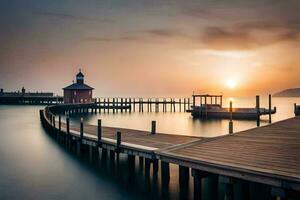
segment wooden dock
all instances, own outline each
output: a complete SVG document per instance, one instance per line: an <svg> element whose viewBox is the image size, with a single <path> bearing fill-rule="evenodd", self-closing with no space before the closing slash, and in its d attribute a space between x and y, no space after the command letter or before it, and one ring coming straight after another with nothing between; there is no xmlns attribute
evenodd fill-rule
<svg viewBox="0 0 300 200"><path fill-rule="evenodd" d="M195 137L156 133L155 123L152 122L152 128L148 131L141 131L128 129L105 127L101 127L101 121L98 121L98 126L90 125L82 123L71 125L68 118L66 122L62 122L56 111L63 110L56 107L58 106L52 106L40 111L41 119L44 126L49 132L68 146L73 146L79 155L84 147L90 149L89 154L110 151L110 155L122 153L127 154L132 157L139 156L140 160L145 160L145 171L149 170L151 162L153 165L153 173L158 173L158 161L161 160L161 173L163 182L168 182L170 178L169 163L171 163L179 165L179 179L187 181L191 169L194 180L194 197L197 199L202 190L201 183L202 178L209 176L217 176L221 177L225 184L231 187L240 181L256 182L265 184L269 186L271 192L270 196L283 198L290 197L291 193L293 198L299 198L300 184L300 117L292 118L266 126L224 136L212 138L199 138ZM226 194L229 199L232 195L232 190L228 190Z"/></svg>

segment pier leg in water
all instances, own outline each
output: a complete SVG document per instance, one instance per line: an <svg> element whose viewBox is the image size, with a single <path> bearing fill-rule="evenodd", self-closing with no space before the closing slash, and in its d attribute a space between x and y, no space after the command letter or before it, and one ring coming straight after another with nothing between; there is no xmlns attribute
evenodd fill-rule
<svg viewBox="0 0 300 200"><path fill-rule="evenodd" d="M109 158L110 156L109 161L110 172L113 174L114 174L115 162L115 152L112 150L109 151Z"/></svg>
<svg viewBox="0 0 300 200"><path fill-rule="evenodd" d="M189 169L188 167L180 166L179 164L179 179L180 195L181 199L185 199L183 198L188 196L189 181L189 178L190 174Z"/></svg>
<svg viewBox="0 0 300 200"><path fill-rule="evenodd" d="M192 175L194 180L194 200L201 200L202 198L202 179L201 172L198 170L193 169L192 171Z"/></svg>
<svg viewBox="0 0 300 200"><path fill-rule="evenodd" d="M139 159L139 170L143 170L144 164L144 158L140 156Z"/></svg>
<svg viewBox="0 0 300 200"><path fill-rule="evenodd" d="M128 163L129 171L129 179L132 180L134 179L135 171L135 156L133 155L128 155L127 159Z"/></svg>
<svg viewBox="0 0 300 200"><path fill-rule="evenodd" d="M168 162L161 161L161 173L162 183L163 187L164 185L168 185L170 180L170 166Z"/></svg>
<svg viewBox="0 0 300 200"><path fill-rule="evenodd" d="M234 179L232 177L222 176L220 178L220 183L223 184L224 184L224 200L233 200L234 196Z"/></svg>
<svg viewBox="0 0 300 200"><path fill-rule="evenodd" d="M150 169L151 161L149 158L145 158L145 174L146 178L149 178L150 173Z"/></svg>
<svg viewBox="0 0 300 200"><path fill-rule="evenodd" d="M158 159L154 159L152 160L153 166L153 176L157 176L157 175L159 168L159 164Z"/></svg>

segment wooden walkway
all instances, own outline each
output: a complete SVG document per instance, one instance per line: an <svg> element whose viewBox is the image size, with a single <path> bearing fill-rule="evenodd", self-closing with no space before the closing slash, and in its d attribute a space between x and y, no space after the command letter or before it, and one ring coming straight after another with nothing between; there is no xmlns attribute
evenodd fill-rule
<svg viewBox="0 0 300 200"><path fill-rule="evenodd" d="M98 126L85 124L81 133L80 124L71 124L69 133L67 132L65 123L61 122L61 130L58 129L59 126L58 117L55 117L55 126L53 122L54 115L47 108L40 111L41 119L44 126L58 137L60 137L64 140L68 140L80 146L85 145L96 150L100 148L114 152L127 154L130 156L139 156L146 159L151 159L155 164L159 159L161 162L162 170L166 171L167 177L170 175L168 164L171 163L179 165L183 172L191 168L194 173L204 176L208 174L217 174L228 178L233 181L238 180L250 181L269 185L273 188L283 190L293 190L300 191L300 116L289 119L265 126L223 136L212 138L206 138L157 133L153 134L149 131L142 131L129 129L106 127L101 127L101 138L97 136ZM117 141L117 131L121 132L121 140ZM186 172L181 174L186 177ZM194 181L198 179L194 175Z"/></svg>
<svg viewBox="0 0 300 200"><path fill-rule="evenodd" d="M204 170L210 172L267 184L279 187L289 187L295 189L300 190L300 117L296 117L263 127L257 128L233 134L205 140L198 141L191 144L161 152L159 154L163 160L198 169Z"/></svg>

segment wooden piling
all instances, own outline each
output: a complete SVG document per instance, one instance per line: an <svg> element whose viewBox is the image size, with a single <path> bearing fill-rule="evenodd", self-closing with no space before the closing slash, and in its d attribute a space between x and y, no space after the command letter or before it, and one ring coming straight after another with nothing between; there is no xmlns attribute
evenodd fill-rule
<svg viewBox="0 0 300 200"><path fill-rule="evenodd" d="M151 133L152 135L156 134L156 121L153 120L151 123Z"/></svg>
<svg viewBox="0 0 300 200"><path fill-rule="evenodd" d="M179 182L180 186L187 185L189 180L189 173L190 175L189 170L189 168L188 167L180 166L179 164Z"/></svg>
<svg viewBox="0 0 300 200"><path fill-rule="evenodd" d="M271 100L272 102L272 97L270 93L269 96L269 123L272 123L272 109L271 111L272 107L272 103Z"/></svg>
<svg viewBox="0 0 300 200"><path fill-rule="evenodd" d="M158 170L159 170L159 166L158 159L153 159L152 164L153 162L153 174L157 174Z"/></svg>
<svg viewBox="0 0 300 200"><path fill-rule="evenodd" d="M257 117L257 126L260 126L260 99L259 95L256 95L256 103Z"/></svg>
<svg viewBox="0 0 300 200"><path fill-rule="evenodd" d="M161 172L162 184L167 185L165 184L169 184L170 178L170 166L168 162L161 161Z"/></svg>
<svg viewBox="0 0 300 200"><path fill-rule="evenodd" d="M61 115L59 115L59 131L61 131Z"/></svg>
<svg viewBox="0 0 300 200"><path fill-rule="evenodd" d="M80 123L80 142L82 145L83 139L83 130L84 132L83 128L84 130L83 122L83 118L81 118Z"/></svg>
<svg viewBox="0 0 300 200"><path fill-rule="evenodd" d="M121 152L120 151L121 139L121 132L119 131L117 131L116 137L116 141L117 153Z"/></svg>
<svg viewBox="0 0 300 200"><path fill-rule="evenodd" d="M98 146L101 147L102 145L101 141L102 139L102 123L101 119L98 119L97 133L98 141Z"/></svg>
<svg viewBox="0 0 300 200"><path fill-rule="evenodd" d="M232 114L232 101L230 101L230 109L229 107L230 111L229 109L230 113L229 130L229 134L232 134L233 132L233 124L232 117L233 119Z"/></svg>

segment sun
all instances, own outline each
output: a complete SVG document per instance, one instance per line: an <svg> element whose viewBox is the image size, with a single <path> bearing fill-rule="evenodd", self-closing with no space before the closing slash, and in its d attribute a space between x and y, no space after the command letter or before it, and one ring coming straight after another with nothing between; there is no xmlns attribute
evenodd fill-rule
<svg viewBox="0 0 300 200"><path fill-rule="evenodd" d="M230 79L226 80L226 86L230 89L235 89L237 85L237 81L233 79Z"/></svg>

